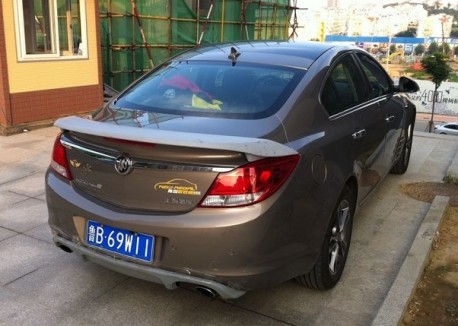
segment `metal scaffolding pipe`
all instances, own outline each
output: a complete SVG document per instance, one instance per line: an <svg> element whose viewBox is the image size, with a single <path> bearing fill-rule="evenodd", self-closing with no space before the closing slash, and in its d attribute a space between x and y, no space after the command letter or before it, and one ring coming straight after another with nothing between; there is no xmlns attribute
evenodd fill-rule
<svg viewBox="0 0 458 326"><path fill-rule="evenodd" d="M151 51L148 45L147 39L144 32L138 12L135 0L131 0L131 2L133 14L137 21L144 45L145 45L147 53L149 59L150 67L153 68L154 68L154 63Z"/></svg>
<svg viewBox="0 0 458 326"><path fill-rule="evenodd" d="M198 45L200 45L204 34L206 30L208 22L212 12L213 8L213 0L211 2L211 4L209 10L207 14L205 22L203 28L202 26L202 31L198 41L197 44ZM199 18L199 15L198 16Z"/></svg>
<svg viewBox="0 0 458 326"><path fill-rule="evenodd" d="M106 52L103 58L106 62L104 66L105 81L116 88L122 88L135 79L142 73L151 69L156 64L178 52L202 44L210 33L208 40L214 40L219 37L220 42L242 39L256 39L289 38L288 26L292 28L294 36L295 26L289 20L291 11L296 9L297 2L284 4L274 3L277 1L240 0L241 10L236 12L229 1L223 0L206 0L204 7L206 11L201 13L200 9L203 4L203 0L194 0L192 8L186 7L192 2L186 0L143 2L130 0L131 13L127 0L101 0L99 16L104 24L103 31L108 34L103 36L102 49ZM187 45L182 43L190 41Z"/></svg>

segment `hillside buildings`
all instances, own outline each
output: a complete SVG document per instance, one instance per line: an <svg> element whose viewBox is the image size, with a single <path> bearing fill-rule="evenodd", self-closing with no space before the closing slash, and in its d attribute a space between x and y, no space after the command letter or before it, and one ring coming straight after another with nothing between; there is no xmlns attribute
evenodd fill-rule
<svg viewBox="0 0 458 326"><path fill-rule="evenodd" d="M327 0L327 7L319 8L307 8L308 1L298 1L298 6L306 9L298 11L299 30L297 40L324 40L324 35L370 36L393 36L399 32L409 30L415 31L416 37L423 38L433 37L437 38L450 37L454 17L444 13L428 16L428 12L425 8L425 3L418 1L404 1L388 3L380 1L370 5L361 3L350 5L343 5L349 3L342 0Z"/></svg>

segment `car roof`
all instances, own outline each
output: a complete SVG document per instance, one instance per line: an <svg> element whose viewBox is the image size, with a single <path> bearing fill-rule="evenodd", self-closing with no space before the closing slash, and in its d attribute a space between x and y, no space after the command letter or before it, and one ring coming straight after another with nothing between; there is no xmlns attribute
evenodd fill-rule
<svg viewBox="0 0 458 326"><path fill-rule="evenodd" d="M239 54L234 62L256 63L285 66L291 66L306 69L319 57L332 48L340 50L349 50L358 48L350 46L331 43L311 42L273 41L255 41L251 42L240 42L209 45L194 48L174 58L173 61L226 61L230 60L231 49L234 48Z"/></svg>

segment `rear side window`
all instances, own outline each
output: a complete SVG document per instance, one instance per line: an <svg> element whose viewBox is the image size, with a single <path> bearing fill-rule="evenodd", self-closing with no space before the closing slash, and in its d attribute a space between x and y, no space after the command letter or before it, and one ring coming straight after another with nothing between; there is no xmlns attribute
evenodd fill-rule
<svg viewBox="0 0 458 326"><path fill-rule="evenodd" d="M199 62L181 61L172 63L156 70L144 78L119 98L115 105L121 107L142 110L149 112L184 115L216 116L221 117L250 119L268 116L276 112L284 103L305 73L304 70L266 65L244 64L231 65L226 62Z"/></svg>
<svg viewBox="0 0 458 326"><path fill-rule="evenodd" d="M391 81L385 72L373 59L366 55L359 53L357 55L362 65L364 73L365 73L368 79L370 87L369 93L369 99L375 98L389 93L391 89Z"/></svg>
<svg viewBox="0 0 458 326"><path fill-rule="evenodd" d="M337 114L361 103L365 97L362 87L362 80L355 63L350 55L347 55L337 63L333 68L325 83L321 96L321 101L327 112L331 115Z"/></svg>

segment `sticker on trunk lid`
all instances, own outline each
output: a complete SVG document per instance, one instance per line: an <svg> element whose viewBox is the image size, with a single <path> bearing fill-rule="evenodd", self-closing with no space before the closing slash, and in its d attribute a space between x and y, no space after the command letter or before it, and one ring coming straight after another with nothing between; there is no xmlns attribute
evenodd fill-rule
<svg viewBox="0 0 458 326"><path fill-rule="evenodd" d="M197 185L187 180L183 179L173 179L171 180L154 184L154 189L158 191L165 191L170 194L189 195L201 195L201 193L198 189Z"/></svg>

